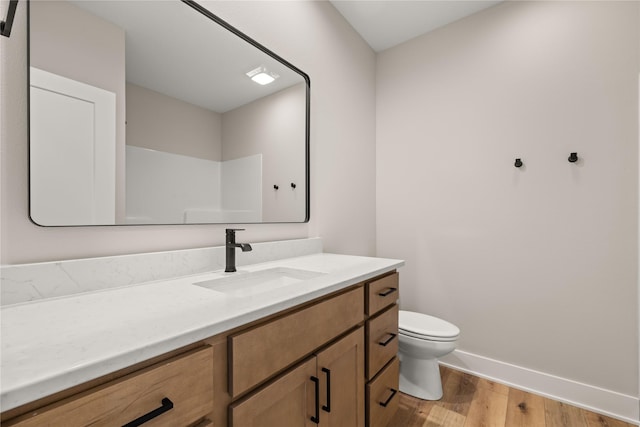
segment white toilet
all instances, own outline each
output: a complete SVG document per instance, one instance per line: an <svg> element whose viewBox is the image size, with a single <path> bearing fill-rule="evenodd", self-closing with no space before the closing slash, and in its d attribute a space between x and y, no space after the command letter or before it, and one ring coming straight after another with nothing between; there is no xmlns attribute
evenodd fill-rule
<svg viewBox="0 0 640 427"><path fill-rule="evenodd" d="M438 358L450 353L456 348L456 344L460 331L458 327L441 319L421 313L399 310L399 319L400 392L425 400L439 400L443 395L441 378L438 363Z"/></svg>

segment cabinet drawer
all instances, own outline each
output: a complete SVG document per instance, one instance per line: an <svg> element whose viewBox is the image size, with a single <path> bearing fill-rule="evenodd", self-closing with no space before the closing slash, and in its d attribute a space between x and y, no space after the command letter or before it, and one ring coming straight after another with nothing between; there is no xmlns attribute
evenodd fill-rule
<svg viewBox="0 0 640 427"><path fill-rule="evenodd" d="M382 367L386 365L398 352L398 305L396 304L376 317L367 321L367 334L368 356L366 367L367 367L367 380L372 379Z"/></svg>
<svg viewBox="0 0 640 427"><path fill-rule="evenodd" d="M367 314L372 315L384 308L394 303L398 300L399 290L399 276L397 272L394 273L373 281L367 283Z"/></svg>
<svg viewBox="0 0 640 427"><path fill-rule="evenodd" d="M61 401L8 422L6 426L32 427L41 426L122 426L161 407L167 410L156 417L150 425L157 426L170 426L187 425L193 423L210 412L213 406L213 349L207 346L176 357ZM174 406L169 410L170 403Z"/></svg>
<svg viewBox="0 0 640 427"><path fill-rule="evenodd" d="M229 336L230 375L229 382L229 393L235 397L247 391L320 347L364 320L364 291L361 287L258 326L250 330Z"/></svg>
<svg viewBox="0 0 640 427"><path fill-rule="evenodd" d="M383 370L376 378L367 385L368 415L368 427L385 427L396 412L398 407L399 398L398 394L399 378L399 361L396 356Z"/></svg>

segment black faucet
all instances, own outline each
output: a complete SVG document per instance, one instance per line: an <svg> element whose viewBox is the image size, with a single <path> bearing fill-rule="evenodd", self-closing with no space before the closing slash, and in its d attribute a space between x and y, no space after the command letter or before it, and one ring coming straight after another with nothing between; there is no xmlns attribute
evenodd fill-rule
<svg viewBox="0 0 640 427"><path fill-rule="evenodd" d="M236 272L235 261L235 248L241 248L242 252L247 252L252 250L251 244L241 243L236 243L235 238L235 231L242 231L245 229L226 229L226 265L225 272Z"/></svg>

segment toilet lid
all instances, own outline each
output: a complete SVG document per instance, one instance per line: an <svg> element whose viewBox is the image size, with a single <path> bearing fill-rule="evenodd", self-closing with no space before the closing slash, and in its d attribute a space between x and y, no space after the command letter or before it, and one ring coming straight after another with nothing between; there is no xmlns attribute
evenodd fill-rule
<svg viewBox="0 0 640 427"><path fill-rule="evenodd" d="M439 318L420 313L401 310L399 312L399 329L401 333L415 337L422 337L435 340L450 340L458 337L460 332L459 328L452 324Z"/></svg>

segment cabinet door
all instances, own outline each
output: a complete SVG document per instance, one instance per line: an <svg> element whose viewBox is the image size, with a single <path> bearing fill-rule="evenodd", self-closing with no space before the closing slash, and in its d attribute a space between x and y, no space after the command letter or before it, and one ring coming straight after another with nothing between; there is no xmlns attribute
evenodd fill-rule
<svg viewBox="0 0 640 427"><path fill-rule="evenodd" d="M364 331L361 327L321 352L317 353L317 372L320 379L320 403L321 407L320 416L320 425L330 427L364 427L365 410L364 409Z"/></svg>
<svg viewBox="0 0 640 427"><path fill-rule="evenodd" d="M314 357L284 374L271 383L237 403L232 404L229 409L230 421L230 426L239 427L281 427L286 426L297 427L317 426L311 419L315 417L316 405L316 383L311 379L316 377L316 358Z"/></svg>

